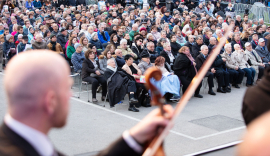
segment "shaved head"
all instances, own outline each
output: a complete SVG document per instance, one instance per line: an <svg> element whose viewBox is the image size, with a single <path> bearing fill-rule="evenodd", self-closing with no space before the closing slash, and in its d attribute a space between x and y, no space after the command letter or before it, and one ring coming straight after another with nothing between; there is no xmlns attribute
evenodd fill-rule
<svg viewBox="0 0 270 156"><path fill-rule="evenodd" d="M69 75L70 72L66 61L59 55L51 51L45 50L34 50L26 52L20 54L11 59L7 66L4 81L5 89L8 101L8 113L14 118L18 120L22 119L28 122L31 120L40 119L42 123L47 123L48 128L53 127L61 127L65 125L68 109L68 101L71 94L70 90L72 81Z"/></svg>

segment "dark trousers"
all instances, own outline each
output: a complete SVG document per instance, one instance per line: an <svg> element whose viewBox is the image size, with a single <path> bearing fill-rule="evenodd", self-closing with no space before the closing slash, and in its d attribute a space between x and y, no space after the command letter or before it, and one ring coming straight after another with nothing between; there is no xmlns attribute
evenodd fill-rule
<svg viewBox="0 0 270 156"><path fill-rule="evenodd" d="M185 76L178 76L180 80L181 84L182 82L183 88L182 86L183 94L185 92L192 80L187 79ZM200 84L197 88L195 92L196 95L199 94L201 86L202 86L202 83L200 83Z"/></svg>
<svg viewBox="0 0 270 156"><path fill-rule="evenodd" d="M99 85L100 83L102 86L102 96L106 96L107 92L107 83L104 77L103 76L97 77L93 78L95 77L92 77L88 76L88 77L81 79L84 81L88 82L92 84L92 98L96 98L96 92Z"/></svg>
<svg viewBox="0 0 270 156"><path fill-rule="evenodd" d="M137 89L136 88L136 82L134 81L128 81L128 88L127 86L128 93L133 92L134 92L135 95Z"/></svg>
<svg viewBox="0 0 270 156"><path fill-rule="evenodd" d="M254 68L244 68L241 70L245 71L247 77L247 81L246 84L248 85L252 85L254 81L254 77L256 72Z"/></svg>
<svg viewBox="0 0 270 156"><path fill-rule="evenodd" d="M258 79L261 79L264 73L264 70L265 68L261 66L257 66L259 67Z"/></svg>
<svg viewBox="0 0 270 156"><path fill-rule="evenodd" d="M214 80L214 74L211 72L207 72L205 76L206 77L208 78L208 82L209 90L214 87L213 78Z"/></svg>
<svg viewBox="0 0 270 156"><path fill-rule="evenodd" d="M228 71L220 70L216 70L215 75L215 77L217 77L218 84L218 88L225 87L229 86L230 78L230 73Z"/></svg>
<svg viewBox="0 0 270 156"><path fill-rule="evenodd" d="M245 72L239 68L238 70L230 69L226 70L230 73L230 82L233 84L241 84L244 76Z"/></svg>

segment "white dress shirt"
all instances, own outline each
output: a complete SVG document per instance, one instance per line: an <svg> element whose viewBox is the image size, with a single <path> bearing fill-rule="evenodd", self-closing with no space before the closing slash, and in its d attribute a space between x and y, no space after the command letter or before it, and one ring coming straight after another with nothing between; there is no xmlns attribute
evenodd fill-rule
<svg viewBox="0 0 270 156"><path fill-rule="evenodd" d="M28 142L40 155L47 156L51 156L55 155L53 146L46 135L28 126L14 119L8 114L6 114L4 120L5 124L12 130Z"/></svg>

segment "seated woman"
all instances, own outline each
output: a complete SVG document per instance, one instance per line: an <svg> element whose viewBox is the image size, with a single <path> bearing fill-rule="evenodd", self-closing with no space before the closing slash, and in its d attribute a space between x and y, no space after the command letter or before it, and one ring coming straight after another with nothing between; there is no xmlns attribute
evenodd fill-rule
<svg viewBox="0 0 270 156"><path fill-rule="evenodd" d="M112 51L107 51L105 48L105 52L104 50L103 55L100 55L99 58L100 69L105 72L107 67L107 60L112 59L114 60L116 64L116 68L117 68L117 64L115 59L116 57L116 55L112 55L111 52Z"/></svg>
<svg viewBox="0 0 270 156"><path fill-rule="evenodd" d="M47 45L49 49L58 53L62 56L65 57L63 50L60 44L58 43L57 42L57 38L55 34L52 34L50 37L50 41L48 45Z"/></svg>
<svg viewBox="0 0 270 156"><path fill-rule="evenodd" d="M131 111L135 112L139 112L139 110L134 107L134 104L138 103L138 101L135 97L136 90L136 83L134 77L125 72L123 69L119 68L116 67L116 64L114 59L108 59L107 63L107 67L105 73L104 71L104 76L107 81L108 85L108 96L111 108L112 107L114 107L116 103L119 103L125 96L127 92L129 95L129 106L128 110Z"/></svg>
<svg viewBox="0 0 270 156"><path fill-rule="evenodd" d="M96 47L98 52L102 52L103 48L102 44L98 38L98 36L96 32L95 32L90 36L92 37L90 41L90 43L95 45Z"/></svg>
<svg viewBox="0 0 270 156"><path fill-rule="evenodd" d="M85 53L85 58L82 65L82 80L88 82L92 84L92 102L94 103L98 103L98 101L96 98L96 92L99 85L100 83L102 86L102 94L101 101L104 101L107 93L107 83L104 77L103 76L104 73L100 68L99 62L95 60L95 53L90 50L87 50Z"/></svg>
<svg viewBox="0 0 270 156"><path fill-rule="evenodd" d="M179 51L179 54L176 58L173 66L174 72L179 78L181 82L183 85L183 93L185 92L197 72L196 67L195 68L196 64L195 61L191 55L188 47L187 46L183 46ZM201 86L201 83L196 90L194 96L199 98L203 98L203 96L199 94Z"/></svg>
<svg viewBox="0 0 270 156"><path fill-rule="evenodd" d="M125 59L126 63L125 64L122 68L124 70L129 74L132 75L135 79L140 79L140 77L142 74L141 70L139 68L136 63L133 63L134 59L133 58L130 54L126 54L128 55L125 55ZM136 93L137 96L139 101L139 106L141 105L145 107L151 107L150 103L150 99L148 93L149 92L145 89L144 84L140 83L136 83L137 92ZM142 93L140 97L139 94L141 93L142 90Z"/></svg>
<svg viewBox="0 0 270 156"><path fill-rule="evenodd" d="M178 101L180 98L180 83L179 78L175 75L174 75L173 71L171 71L169 72L165 67L165 58L161 56L159 56L155 61L155 66L159 68L162 72L162 79L158 81L157 81L154 79L151 80L151 83L156 86L159 90L162 96L167 100L174 101Z"/></svg>

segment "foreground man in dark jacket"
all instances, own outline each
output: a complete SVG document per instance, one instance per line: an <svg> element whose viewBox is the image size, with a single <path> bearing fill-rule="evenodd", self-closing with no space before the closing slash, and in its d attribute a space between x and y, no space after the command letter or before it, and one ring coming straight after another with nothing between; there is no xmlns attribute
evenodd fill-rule
<svg viewBox="0 0 270 156"><path fill-rule="evenodd" d="M70 89L72 84L72 80L69 75L70 71L68 64L61 56L51 51L45 50L34 50L30 52L22 53L11 60L5 71L4 83L8 104L8 110L4 118L4 121L0 128L0 155L17 156L35 156L40 155L49 156L56 155L60 156L63 155L54 148L47 136L51 128L59 128L64 126L67 120L69 109L69 100L72 93ZM119 156L123 155L127 156L138 156L143 154L143 145L152 140L157 133L157 128L164 127L168 124L168 120L160 116L161 112L155 109L133 128L124 132L122 136L107 148L99 153L98 156ZM172 118L173 110L169 104L163 107L167 118ZM40 147L41 145L46 146L46 150ZM49 77L45 75L50 75Z"/></svg>
<svg viewBox="0 0 270 156"><path fill-rule="evenodd" d="M139 112L139 110L134 107L134 104L138 102L138 101L134 96L136 92L136 88L135 79L120 68L117 69L114 59L109 59L107 62L107 68L105 72L104 71L104 76L107 81L108 85L108 94L110 105L111 107L115 107L113 106L118 103L125 97L126 93L129 93L129 103L130 105L128 110L131 111L135 112Z"/></svg>
<svg viewBox="0 0 270 156"><path fill-rule="evenodd" d="M246 92L244 97L242 109L242 113L244 120L246 124L247 125L253 121L255 119L264 113L270 110L270 104L269 106L270 96L269 97L270 89L270 68L266 68L262 80L257 83L257 86L251 87L248 88Z"/></svg>

